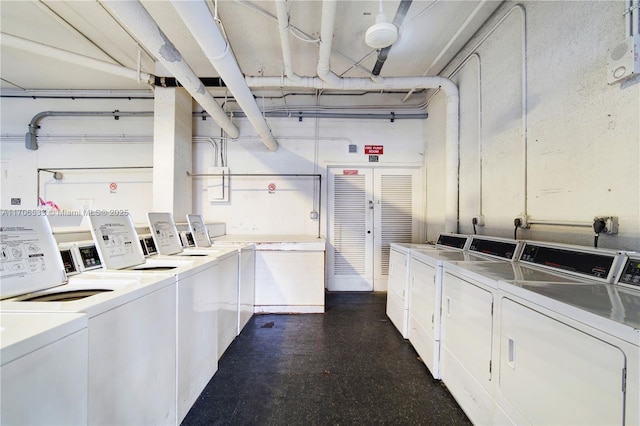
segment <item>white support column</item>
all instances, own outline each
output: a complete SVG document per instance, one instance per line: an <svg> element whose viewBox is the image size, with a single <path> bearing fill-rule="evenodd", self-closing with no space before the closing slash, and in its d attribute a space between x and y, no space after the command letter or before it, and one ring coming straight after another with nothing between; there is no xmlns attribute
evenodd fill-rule
<svg viewBox="0 0 640 426"><path fill-rule="evenodd" d="M173 214L177 222L182 221L187 213L191 213L192 207L192 183L186 172L191 170L192 164L192 97L184 88L161 88L157 87L154 91L154 127L153 168L153 210L157 212L169 212Z"/></svg>

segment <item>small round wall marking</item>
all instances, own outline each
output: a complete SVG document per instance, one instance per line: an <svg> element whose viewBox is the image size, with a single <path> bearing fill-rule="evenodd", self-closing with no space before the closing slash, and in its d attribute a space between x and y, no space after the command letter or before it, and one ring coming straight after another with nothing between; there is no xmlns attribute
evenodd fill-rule
<svg viewBox="0 0 640 426"><path fill-rule="evenodd" d="M274 193L276 189L276 187L275 183L271 183L268 185L268 189L269 193Z"/></svg>

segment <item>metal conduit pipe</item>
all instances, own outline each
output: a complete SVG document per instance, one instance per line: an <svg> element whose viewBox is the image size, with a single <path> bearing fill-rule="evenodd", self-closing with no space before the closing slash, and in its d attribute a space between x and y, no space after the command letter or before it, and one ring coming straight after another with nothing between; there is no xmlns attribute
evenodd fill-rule
<svg viewBox="0 0 640 426"><path fill-rule="evenodd" d="M28 131L25 136L25 146L27 149L38 150L37 131L40 127L39 125L40 121L47 117L53 116L64 117L82 116L89 117L114 117L117 119L120 117L154 117L154 111L114 111L44 111L39 113L34 116L28 125ZM209 114L205 112L192 112L193 118L201 118ZM203 137L194 136L193 139L197 138L202 139ZM207 137L206 140L214 140Z"/></svg>
<svg viewBox="0 0 640 426"><path fill-rule="evenodd" d="M233 54L229 46L218 27L205 1L184 1L172 0L172 4L192 34L211 63L216 69L241 108L246 114L248 119L261 137L264 144L270 152L278 150L278 144L272 134L248 86Z"/></svg>
<svg viewBox="0 0 640 426"><path fill-rule="evenodd" d="M139 116L143 117L148 116L153 116L153 111L135 111L131 112L109 111L45 111L37 114L33 117L28 126L28 131L25 135L25 148L32 150L38 150L37 135L38 123L44 118L52 116L107 116L115 117L128 116Z"/></svg>
<svg viewBox="0 0 640 426"><path fill-rule="evenodd" d="M161 30L150 15L139 1L102 0L101 2L110 13L120 21L171 74L177 78L180 83L191 95L212 117L216 122L230 137L235 138L239 137L239 130L214 99L194 72L184 60L181 54Z"/></svg>
<svg viewBox="0 0 640 426"><path fill-rule="evenodd" d="M393 121L403 119L424 119L428 118L428 113L385 113L381 114L365 113L350 113L328 112L298 111L271 111L263 113L266 117L281 118L297 118L301 120L305 118L327 118L350 119L380 119ZM239 112L234 112L234 117L243 117L245 113Z"/></svg>

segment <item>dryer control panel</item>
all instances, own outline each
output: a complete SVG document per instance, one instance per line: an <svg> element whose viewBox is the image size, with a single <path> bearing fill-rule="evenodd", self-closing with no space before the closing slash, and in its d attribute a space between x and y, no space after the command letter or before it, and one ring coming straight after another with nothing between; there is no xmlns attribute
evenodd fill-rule
<svg viewBox="0 0 640 426"><path fill-rule="evenodd" d="M469 248L469 252L475 252L481 254L485 254L508 260L514 260L518 247L518 241L500 241L473 237Z"/></svg>
<svg viewBox="0 0 640 426"><path fill-rule="evenodd" d="M466 244L469 237L465 235L453 234L440 234L436 243L437 246L447 247L457 249L463 250Z"/></svg>
<svg viewBox="0 0 640 426"><path fill-rule="evenodd" d="M619 263L616 262L617 258L617 254L607 253L598 253L561 247L556 247L538 244L526 243L519 258L520 261L582 276L592 278L609 283L613 282Z"/></svg>

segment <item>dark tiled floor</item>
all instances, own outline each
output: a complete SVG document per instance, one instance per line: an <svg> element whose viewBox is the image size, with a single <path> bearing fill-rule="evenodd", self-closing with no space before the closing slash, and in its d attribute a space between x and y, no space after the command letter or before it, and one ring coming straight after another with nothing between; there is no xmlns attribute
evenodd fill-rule
<svg viewBox="0 0 640 426"><path fill-rule="evenodd" d="M299 425L398 424L469 425L469 421L442 383L436 383L408 341L404 340L386 316L386 293L327 293L325 314L285 315L259 315L254 317L232 344L219 362L219 369L185 418L183 425Z"/></svg>

